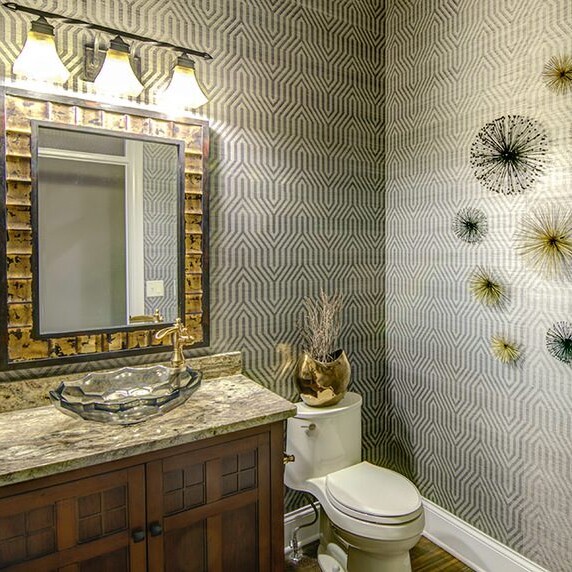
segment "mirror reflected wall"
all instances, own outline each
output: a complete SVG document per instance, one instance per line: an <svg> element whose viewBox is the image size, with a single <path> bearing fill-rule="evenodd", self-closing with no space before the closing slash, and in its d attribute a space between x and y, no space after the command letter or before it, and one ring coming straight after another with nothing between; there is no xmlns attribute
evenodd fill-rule
<svg viewBox="0 0 572 572"><path fill-rule="evenodd" d="M37 261L35 286L38 303L33 309L37 336L122 327L134 323L173 322L183 310L180 303L178 276L184 262L179 260L178 240L180 203L179 162L183 156L183 144L157 138L128 137L110 132L32 121L32 202L37 208L32 209L32 228L37 229L34 245Z"/></svg>
<svg viewBox="0 0 572 572"><path fill-rule="evenodd" d="M86 101L10 90L3 93L4 125L6 242L3 246L6 261L2 296L2 368L31 367L122 356L169 349L153 338L156 329L182 315L198 346L208 345L208 196L206 192L208 144L208 125L198 120L170 120L160 115L127 108L101 107Z"/></svg>

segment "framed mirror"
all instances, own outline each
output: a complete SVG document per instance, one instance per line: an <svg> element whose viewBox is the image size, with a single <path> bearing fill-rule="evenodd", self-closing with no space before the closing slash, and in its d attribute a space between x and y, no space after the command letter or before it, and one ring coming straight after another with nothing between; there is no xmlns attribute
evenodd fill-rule
<svg viewBox="0 0 572 572"><path fill-rule="evenodd" d="M2 369L107 358L169 349L154 338L154 332L181 315L199 347L208 344L208 196L207 191L208 125L200 120L175 120L147 111L107 106L56 96L41 96L18 90L5 90L2 94L4 129L4 179L3 201L6 235L0 255L5 261L0 298L1 354Z"/></svg>
<svg viewBox="0 0 572 572"><path fill-rule="evenodd" d="M37 277L34 282L33 331L36 338L59 336L75 332L84 333L121 328L133 324L171 322L184 313L184 294L178 290L184 283L183 249L179 249L182 197L181 165L184 160L184 143L161 138L119 134L112 131L82 128L33 120L32 128L32 228L36 230L32 249L36 254L32 274Z"/></svg>

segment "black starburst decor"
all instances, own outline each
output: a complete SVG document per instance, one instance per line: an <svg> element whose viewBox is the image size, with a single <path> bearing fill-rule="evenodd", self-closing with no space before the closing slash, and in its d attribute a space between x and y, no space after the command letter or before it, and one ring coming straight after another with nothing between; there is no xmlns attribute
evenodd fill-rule
<svg viewBox="0 0 572 572"><path fill-rule="evenodd" d="M488 230L488 226L486 214L480 209L473 207L465 207L457 213L453 221L453 231L458 238L468 243L479 243L486 235Z"/></svg>
<svg viewBox="0 0 572 572"><path fill-rule="evenodd" d="M567 364L572 363L572 324L563 321L555 323L547 332L546 337L546 344L548 352L556 359Z"/></svg>
<svg viewBox="0 0 572 572"><path fill-rule="evenodd" d="M545 131L539 122L519 115L507 115L499 118L485 125L478 133L472 145L470 155L470 161L476 177L484 187L489 190L507 195L512 195L522 193L529 189L544 171L546 153L548 149L547 138Z"/></svg>

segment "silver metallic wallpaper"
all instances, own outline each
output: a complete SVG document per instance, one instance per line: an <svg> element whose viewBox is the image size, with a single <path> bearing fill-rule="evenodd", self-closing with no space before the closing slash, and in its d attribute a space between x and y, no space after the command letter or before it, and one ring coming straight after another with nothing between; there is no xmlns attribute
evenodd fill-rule
<svg viewBox="0 0 572 572"><path fill-rule="evenodd" d="M413 479L423 495L553 572L570 570L572 519L572 373L569 366L552 358L545 346L545 333L556 321L572 321L570 283L546 281L526 267L515 251L514 233L524 212L545 203L572 206L571 95L558 95L546 89L539 74L551 56L571 51L572 6L568 0L386 0L328 0L153 2L149 0L41 1L32 5L208 50L215 60L197 63L197 72L211 100L199 113L211 121L211 343L208 353L242 349L247 373L266 386L294 399L291 380L302 297L326 290L340 289L345 300L343 340L353 368L352 387L365 396L365 457L398 469ZM477 180L470 165L470 149L480 128L507 114L538 120L548 134L547 170L525 193L509 196L490 191ZM474 299L468 286L471 273L480 265L493 268L507 285L508 303L502 308L485 308ZM4 11L0 18L0 62L4 73L22 46L29 19ZM455 215L466 206L481 209L487 216L488 233L480 243L464 243L452 232ZM166 81L171 61L165 51L141 49L143 81L154 88ZM79 77L81 45L91 33L66 26L59 48L65 61ZM523 357L515 366L500 363L491 355L490 338L500 333L520 343Z"/></svg>
<svg viewBox="0 0 572 572"><path fill-rule="evenodd" d="M145 142L143 146L143 231L144 253L144 280L163 280L164 296L148 296L145 291L145 314L152 315L157 308L166 321L172 321L177 317L178 306L177 302L178 294L177 271L178 252L177 237L178 204L176 199L178 182L177 175L177 155L174 148L157 143Z"/></svg>
<svg viewBox="0 0 572 572"><path fill-rule="evenodd" d="M572 291L569 282L546 280L526 266L517 252L516 230L524 213L543 205L556 205L562 210L572 207L572 93L558 94L547 89L541 76L545 63L554 55L572 53L572 4L567 0L536 1L452 0L420 2L388 1L386 21L386 324L387 382L390 386L392 439L388 447L391 465L413 478L424 496L553 572L570 571L572 512L572 373L570 366L553 358L546 349L546 332L555 322L572 320ZM508 195L491 191L478 181L471 167L470 151L479 131L489 122L507 115L521 115L540 123L548 136L547 164L543 175L522 194ZM495 270L508 289L505 307L487 307L478 303L469 290L470 275L478 265ZM456 213L467 206L481 209L487 216L488 232L479 244L462 242L452 230ZM490 352L491 337L502 333L520 344L522 357L515 365L499 363Z"/></svg>
<svg viewBox="0 0 572 572"><path fill-rule="evenodd" d="M384 300L383 160L383 1L360 0L238 0L158 1L146 0L40 0L27 4L208 51L215 58L209 62L197 61L197 75L211 101L197 113L210 121L211 151L210 178L211 347L198 353L242 350L246 374L286 397L295 398L292 373L299 342L297 326L304 296L339 290L345 300L342 341L353 366L352 386L365 396L365 442L367 458L376 459L386 401L382 397ZM0 10L0 73L5 76L24 42L31 16ZM134 44L133 51L142 57L142 82L149 87L142 99L152 102L151 92L167 82L175 56L167 50ZM82 44L93 39L93 32L62 24L56 29L58 49L64 62L72 71L71 86L80 90ZM24 371L2 373L0 379L21 379L28 374Z"/></svg>

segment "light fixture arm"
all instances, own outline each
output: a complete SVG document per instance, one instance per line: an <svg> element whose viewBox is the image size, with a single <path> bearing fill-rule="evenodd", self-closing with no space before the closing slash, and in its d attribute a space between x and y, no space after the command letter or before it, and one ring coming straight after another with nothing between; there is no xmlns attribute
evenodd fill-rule
<svg viewBox="0 0 572 572"><path fill-rule="evenodd" d="M155 45L159 47L170 48L174 50L208 60L212 59L212 56L206 52L202 52L185 47L143 36L96 24L82 20L65 16L20 5L14 2L3 2L4 7L13 11L19 11L34 15L48 19L55 19L67 23L84 26L88 28L106 33L115 37L118 35L125 38Z"/></svg>

